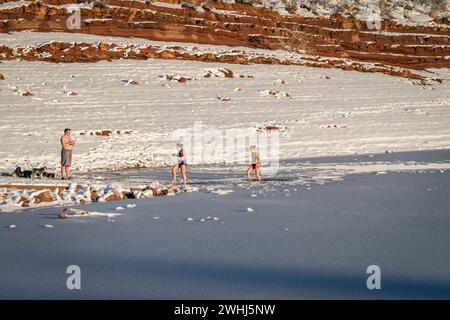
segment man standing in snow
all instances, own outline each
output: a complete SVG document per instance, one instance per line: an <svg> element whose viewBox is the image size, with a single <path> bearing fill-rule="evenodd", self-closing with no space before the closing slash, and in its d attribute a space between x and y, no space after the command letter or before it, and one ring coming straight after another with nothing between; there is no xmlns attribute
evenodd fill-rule
<svg viewBox="0 0 450 320"><path fill-rule="evenodd" d="M75 141L71 139L71 129L67 128L64 131L64 135L62 136L60 140L62 148L61 153L61 179L71 179L72 177L70 173L70 168L72 160L72 154L73 146L75 145Z"/></svg>

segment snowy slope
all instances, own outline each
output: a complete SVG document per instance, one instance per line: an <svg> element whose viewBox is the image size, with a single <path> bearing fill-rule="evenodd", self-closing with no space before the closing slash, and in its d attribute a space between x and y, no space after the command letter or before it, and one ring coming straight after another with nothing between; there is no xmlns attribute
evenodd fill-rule
<svg viewBox="0 0 450 320"><path fill-rule="evenodd" d="M266 126L281 127L280 155L282 159L326 155L433 149L450 147L450 90L448 81L427 86L417 86L414 81L377 74L370 74L328 69L316 69L296 66L268 65L232 65L186 61L158 60L137 61L117 60L112 62L61 64L39 62L5 61L0 65L0 71L6 78L0 81L0 138L2 145L0 152L0 168L10 170L17 165L34 166L45 164L52 168L58 167L59 137L64 127L72 127L77 142L75 167L80 171L96 169L159 165L171 162L174 142L170 136L173 132L190 133L195 121L201 121L205 127L214 129L243 128L252 132ZM204 78L205 73L227 67L235 73L235 78ZM110 136L92 136L88 133L107 129L130 134L114 134ZM448 69L424 71L428 75L449 79ZM165 74L193 79L182 83L167 80ZM125 85L133 80L139 85Z"/></svg>
<svg viewBox="0 0 450 320"><path fill-rule="evenodd" d="M389 19L407 25L431 25L436 24L436 21L442 20L448 23L450 14L450 2L446 0L359 0L357 1L347 0L262 0L261 5L273 8L281 14L294 14L302 16L320 16L329 17L333 15L339 15L363 20L378 19Z"/></svg>

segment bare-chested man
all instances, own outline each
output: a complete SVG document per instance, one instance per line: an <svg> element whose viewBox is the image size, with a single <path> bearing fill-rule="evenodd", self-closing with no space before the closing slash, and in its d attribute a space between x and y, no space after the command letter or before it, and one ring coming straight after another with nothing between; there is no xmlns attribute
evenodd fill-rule
<svg viewBox="0 0 450 320"><path fill-rule="evenodd" d="M70 168L72 160L72 154L73 146L75 145L75 141L71 139L71 129L66 128L64 131L64 135L62 136L60 140L62 148L61 153L61 179L71 179L72 177L70 173Z"/></svg>

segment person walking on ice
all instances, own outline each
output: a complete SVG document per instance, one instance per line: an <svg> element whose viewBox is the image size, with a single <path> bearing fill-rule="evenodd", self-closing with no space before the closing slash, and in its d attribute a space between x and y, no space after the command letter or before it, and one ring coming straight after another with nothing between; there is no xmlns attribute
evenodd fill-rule
<svg viewBox="0 0 450 320"><path fill-rule="evenodd" d="M75 145L75 141L71 138L71 129L67 128L64 131L64 135L60 137L61 147L62 145L61 154L61 179L65 180L66 179L72 179L71 173L70 172L70 168L72 160L72 154L73 146Z"/></svg>
<svg viewBox="0 0 450 320"><path fill-rule="evenodd" d="M260 162L260 156L255 145L251 145L250 148L251 162L249 167L248 168L246 173L248 182L249 181L251 181L251 177L250 175L254 170L258 181L261 181L260 170L261 163Z"/></svg>
<svg viewBox="0 0 450 320"><path fill-rule="evenodd" d="M177 158L177 162L172 168L172 183L175 184L176 182L176 178L178 169L181 169L181 171L184 187L186 190L187 180L186 172L187 170L187 163L185 151L183 145L184 144L178 143L177 146L177 152L178 150Z"/></svg>

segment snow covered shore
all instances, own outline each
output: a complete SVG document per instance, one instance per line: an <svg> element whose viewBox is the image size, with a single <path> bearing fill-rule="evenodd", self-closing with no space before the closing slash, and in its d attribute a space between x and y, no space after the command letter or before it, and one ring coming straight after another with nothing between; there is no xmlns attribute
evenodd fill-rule
<svg viewBox="0 0 450 320"><path fill-rule="evenodd" d="M232 65L184 61L162 60L132 61L125 60L109 62L62 64L53 64L41 62L5 61L0 65L0 71L6 78L0 81L0 142L0 170L12 171L17 166L58 168L59 137L65 127L71 127L77 144L74 160L76 174L87 171L159 166L170 163L174 147L173 133L180 135L192 132L195 121L201 121L205 128L223 131L232 128L253 132L265 127L284 128L280 133L280 159L293 159L306 157L369 153L381 153L387 151L433 150L450 147L450 81L426 86L415 85L414 81L377 74L368 74L338 70L276 65ZM228 67L237 77L205 77L208 71ZM424 71L446 79L450 77L447 69ZM106 136L86 133L109 129L113 134ZM166 75L191 79L182 82L170 80ZM128 85L134 79L137 85Z"/></svg>

